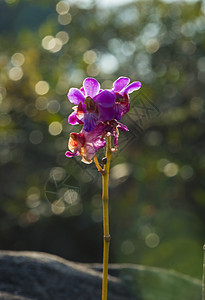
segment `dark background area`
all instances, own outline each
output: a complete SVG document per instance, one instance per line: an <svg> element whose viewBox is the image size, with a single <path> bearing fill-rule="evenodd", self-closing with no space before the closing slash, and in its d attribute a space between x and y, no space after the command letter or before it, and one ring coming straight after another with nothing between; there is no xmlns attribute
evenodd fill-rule
<svg viewBox="0 0 205 300"><path fill-rule="evenodd" d="M31 250L49 252L71 260L83 262L102 262L102 217L100 177L93 165L86 166L77 159L69 159L65 157L69 132L81 130L66 123L72 107L66 96L70 87L80 87L85 77L95 77L101 84L102 88L111 88L112 82L120 76L129 76L132 81L138 80L142 82L141 90L131 95L131 110L123 121L131 131L120 136L118 153L113 154L110 185L110 228L112 237L110 262L115 263L128 262L174 269L200 279L202 271L202 248L204 240L205 200L205 121L204 98L205 70L205 3L201 1L191 3L182 1L167 3L159 1L138 1L122 6L100 8L93 3L77 5L64 1L22 1L6 0L0 2L0 137L0 249Z"/></svg>

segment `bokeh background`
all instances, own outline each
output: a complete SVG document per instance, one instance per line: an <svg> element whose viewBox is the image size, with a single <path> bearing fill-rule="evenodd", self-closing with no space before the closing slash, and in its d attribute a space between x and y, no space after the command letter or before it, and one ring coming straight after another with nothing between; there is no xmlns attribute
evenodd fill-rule
<svg viewBox="0 0 205 300"><path fill-rule="evenodd" d="M118 153L113 155L110 186L110 228L112 237L110 259L113 264L127 262L173 269L201 279L202 271L202 248L204 240L205 218L205 114L204 107L205 63L205 1L199 1L99 1L1 0L0 5L0 145L0 249L45 251L71 260L83 262L102 262L102 217L100 176L92 165L86 166L77 159L67 159L64 154L67 149L67 142L70 131L81 129L68 125L67 118L73 108L67 100L67 93L70 87L80 87L85 77L95 77L104 88L110 88L118 76L128 76L133 80L142 81L142 89L131 96L132 102L131 110L125 121L131 132L120 137Z"/></svg>

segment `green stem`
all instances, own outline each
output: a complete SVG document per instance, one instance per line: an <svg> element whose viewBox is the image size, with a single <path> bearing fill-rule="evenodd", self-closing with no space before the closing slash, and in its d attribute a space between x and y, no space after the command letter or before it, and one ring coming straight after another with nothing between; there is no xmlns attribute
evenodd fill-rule
<svg viewBox="0 0 205 300"><path fill-rule="evenodd" d="M108 204L109 198L108 190L109 184L109 174L111 155L112 151L111 150L111 136L107 136L107 141L106 156L107 160L105 166L104 171L102 174L102 193L103 213L103 230L104 238L103 259L103 271L102 292L102 300L107 300L108 280L108 271L109 251L110 240L109 225L109 202Z"/></svg>

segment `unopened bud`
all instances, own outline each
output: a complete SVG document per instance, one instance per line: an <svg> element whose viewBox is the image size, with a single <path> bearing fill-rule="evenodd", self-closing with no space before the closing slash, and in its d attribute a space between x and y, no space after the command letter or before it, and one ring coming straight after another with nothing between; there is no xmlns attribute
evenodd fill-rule
<svg viewBox="0 0 205 300"><path fill-rule="evenodd" d="M107 162L107 158L105 157L103 158L102 159L102 163L105 165Z"/></svg>

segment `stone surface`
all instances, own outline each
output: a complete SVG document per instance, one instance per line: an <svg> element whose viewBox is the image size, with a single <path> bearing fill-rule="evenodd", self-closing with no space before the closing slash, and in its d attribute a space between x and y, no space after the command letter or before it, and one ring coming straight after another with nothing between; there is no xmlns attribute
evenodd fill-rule
<svg viewBox="0 0 205 300"><path fill-rule="evenodd" d="M92 268L92 265L87 265L71 262L56 256L45 253L33 252L22 252L0 251L0 299L3 300L97 300L101 299L101 273L99 268ZM109 300L136 300L136 298L132 296L123 284L120 279L113 275L109 277Z"/></svg>

